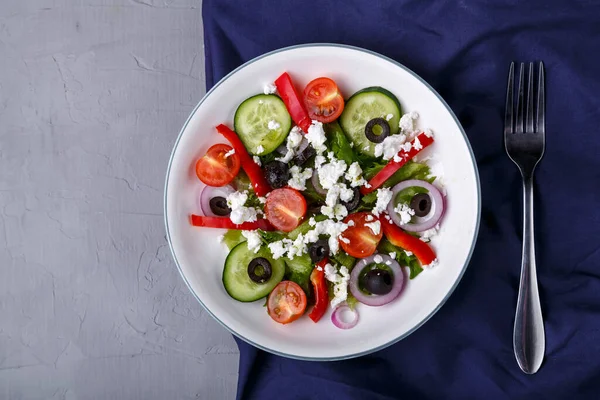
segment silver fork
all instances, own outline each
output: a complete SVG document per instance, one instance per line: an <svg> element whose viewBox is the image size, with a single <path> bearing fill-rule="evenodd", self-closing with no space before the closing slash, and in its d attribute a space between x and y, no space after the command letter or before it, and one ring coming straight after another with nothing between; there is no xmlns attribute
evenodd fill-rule
<svg viewBox="0 0 600 400"><path fill-rule="evenodd" d="M516 120L513 125L513 110L514 62L510 64L507 92L504 131L505 147L507 154L520 170L523 180L523 199L524 205L522 261L520 281L513 336L514 353L519 366L527 374L537 373L542 363L545 349L545 335L537 281L534 234L533 187L534 170L544 154L545 144L545 102L544 69L543 62L539 63L537 98L537 119L534 113L534 63L529 63L526 105L524 114L524 74L525 66L521 62L516 110Z"/></svg>

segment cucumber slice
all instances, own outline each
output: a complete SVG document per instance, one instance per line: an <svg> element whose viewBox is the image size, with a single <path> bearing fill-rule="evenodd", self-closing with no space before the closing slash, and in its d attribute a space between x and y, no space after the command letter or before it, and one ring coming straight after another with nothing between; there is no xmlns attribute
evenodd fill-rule
<svg viewBox="0 0 600 400"><path fill-rule="evenodd" d="M249 98L242 102L236 111L234 118L234 127L236 132L244 144L249 153L253 155L265 155L273 152L276 148L282 144L291 130L292 122L291 118L283 101L277 95L268 95L260 94ZM276 129L269 129L269 121L273 121L279 125ZM258 151L260 145L264 149L262 152Z"/></svg>
<svg viewBox="0 0 600 400"><path fill-rule="evenodd" d="M359 152L370 156L374 156L375 143L371 142L365 135L365 127L368 122L375 118L385 118L389 114L394 115L388 122L390 126L390 134L396 134L399 130L399 123L401 116L401 107L399 102L395 95L383 88L379 87L369 87L359 91L349 98L339 121L344 132L350 141L354 143L354 148Z"/></svg>
<svg viewBox="0 0 600 400"><path fill-rule="evenodd" d="M285 271L285 264L283 260L274 260L270 252L267 247L262 247L257 254L247 249L247 242L242 242L232 249L226 259L222 278L225 289L231 297L241 302L250 302L258 300L267 296L272 290L283 278ZM251 280L248 274L248 265L256 257L264 257L271 263L272 273L271 277L266 283L257 283Z"/></svg>

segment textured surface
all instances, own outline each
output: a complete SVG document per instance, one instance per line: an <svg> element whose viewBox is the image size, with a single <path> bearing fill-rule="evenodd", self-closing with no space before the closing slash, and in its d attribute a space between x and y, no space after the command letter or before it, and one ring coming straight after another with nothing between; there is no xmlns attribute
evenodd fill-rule
<svg viewBox="0 0 600 400"><path fill-rule="evenodd" d="M0 398L7 399L167 399L229 399L234 397L238 351L230 335L207 315L185 287L173 263L165 237L162 210L163 179L170 151L180 127L204 92L201 5L199 0L2 0L0 12Z"/></svg>

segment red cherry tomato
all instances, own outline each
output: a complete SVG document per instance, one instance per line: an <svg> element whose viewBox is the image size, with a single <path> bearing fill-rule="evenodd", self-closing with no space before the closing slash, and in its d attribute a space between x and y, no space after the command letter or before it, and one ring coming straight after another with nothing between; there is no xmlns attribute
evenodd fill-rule
<svg viewBox="0 0 600 400"><path fill-rule="evenodd" d="M237 175L240 169L240 160L238 155L234 153L227 156L225 155L234 149L230 146L225 144L215 144L209 148L206 154L196 162L196 174L201 181L207 185L217 187L226 185L232 181Z"/></svg>
<svg viewBox="0 0 600 400"><path fill-rule="evenodd" d="M307 303L306 295L300 286L294 282L290 281L282 281L273 289L268 298L267 305L268 312L272 319L281 324L286 324L294 321L304 314Z"/></svg>
<svg viewBox="0 0 600 400"><path fill-rule="evenodd" d="M371 223L379 223L379 219L369 212L360 212L348 215L344 221L347 225L352 220L354 225L348 227L341 235L340 240L340 244L344 251L353 257L360 258L368 257L374 253L382 237L382 231L381 227L376 235L370 227L364 225Z"/></svg>
<svg viewBox="0 0 600 400"><path fill-rule="evenodd" d="M270 191L265 204L264 211L267 219L275 228L284 232L289 232L296 228L300 223L305 215L307 206L306 201L302 194L296 190L291 188L281 188Z"/></svg>
<svg viewBox="0 0 600 400"><path fill-rule="evenodd" d="M317 120L324 123L328 123L337 119L341 114L344 108L344 99L339 91L336 83L332 80L325 77L321 77L309 82L304 91L304 100L305 106L311 119Z"/></svg>

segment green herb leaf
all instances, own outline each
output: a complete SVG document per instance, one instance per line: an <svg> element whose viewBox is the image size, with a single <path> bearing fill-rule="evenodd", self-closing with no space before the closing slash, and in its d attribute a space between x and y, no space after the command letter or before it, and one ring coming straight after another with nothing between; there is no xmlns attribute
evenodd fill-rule
<svg viewBox="0 0 600 400"><path fill-rule="evenodd" d="M376 191L368 194L362 197L361 198L359 206L357 210L358 211L368 211L372 210L376 203L377 199L377 193Z"/></svg>
<svg viewBox="0 0 600 400"><path fill-rule="evenodd" d="M349 270L347 271L351 271L355 264L356 263L356 259L343 251L339 251L338 253L330 257L336 263L341 266L344 266Z"/></svg>
<svg viewBox="0 0 600 400"><path fill-rule="evenodd" d="M405 180L414 179L429 181L432 177L430 175L430 168L427 164L409 161L402 167L397 171L384 183L383 187L390 187L394 186L398 183ZM435 180L435 177L432 178Z"/></svg>
<svg viewBox="0 0 600 400"><path fill-rule="evenodd" d="M347 138L337 121L333 122L334 123L325 124L324 129L327 135L329 141L328 146L334 154L336 158L345 161L348 166L352 164L353 162L358 161L358 157L351 146Z"/></svg>
<svg viewBox="0 0 600 400"><path fill-rule="evenodd" d="M246 241L246 240L242 235L240 230L228 230L223 236L223 242L228 248L230 250L237 245L242 242Z"/></svg>
<svg viewBox="0 0 600 400"><path fill-rule="evenodd" d="M281 240L285 238L285 235L280 232L274 231L264 231L260 229L256 230L261 237L261 238L264 244L268 244Z"/></svg>
<svg viewBox="0 0 600 400"><path fill-rule="evenodd" d="M242 192L247 190L252 193L254 192L249 178L246 173L242 170L240 169L238 175L233 179L232 184L237 190L238 191Z"/></svg>
<svg viewBox="0 0 600 400"><path fill-rule="evenodd" d="M295 240L299 235L300 234L306 234L308 231L313 229L314 228L309 225L309 220L306 220L296 228L290 232L289 231L288 236L291 240ZM315 222L319 222L324 220L328 218L324 215L320 214L314 216Z"/></svg>
<svg viewBox="0 0 600 400"><path fill-rule="evenodd" d="M409 187L402 190L397 194L394 200L394 205L400 204L402 203L406 204L410 204L411 201L414 196L422 193L426 194L430 191L422 187L416 186L412 186L414 187Z"/></svg>
<svg viewBox="0 0 600 400"><path fill-rule="evenodd" d="M274 151L270 153L265 155L259 156L259 157L261 161L261 165L264 165L275 160L275 158L279 155L275 152L277 151Z"/></svg>
<svg viewBox="0 0 600 400"><path fill-rule="evenodd" d="M349 290L348 293L346 301L347 304L351 310L354 310L356 306L359 302L358 301L352 294Z"/></svg>
<svg viewBox="0 0 600 400"><path fill-rule="evenodd" d="M423 271L423 270L418 260L414 255L408 256L404 250L390 243L387 239L383 239L380 243L378 247L378 252L388 254L392 252L396 252L396 261L402 266L407 266L409 269L409 278L413 279Z"/></svg>

